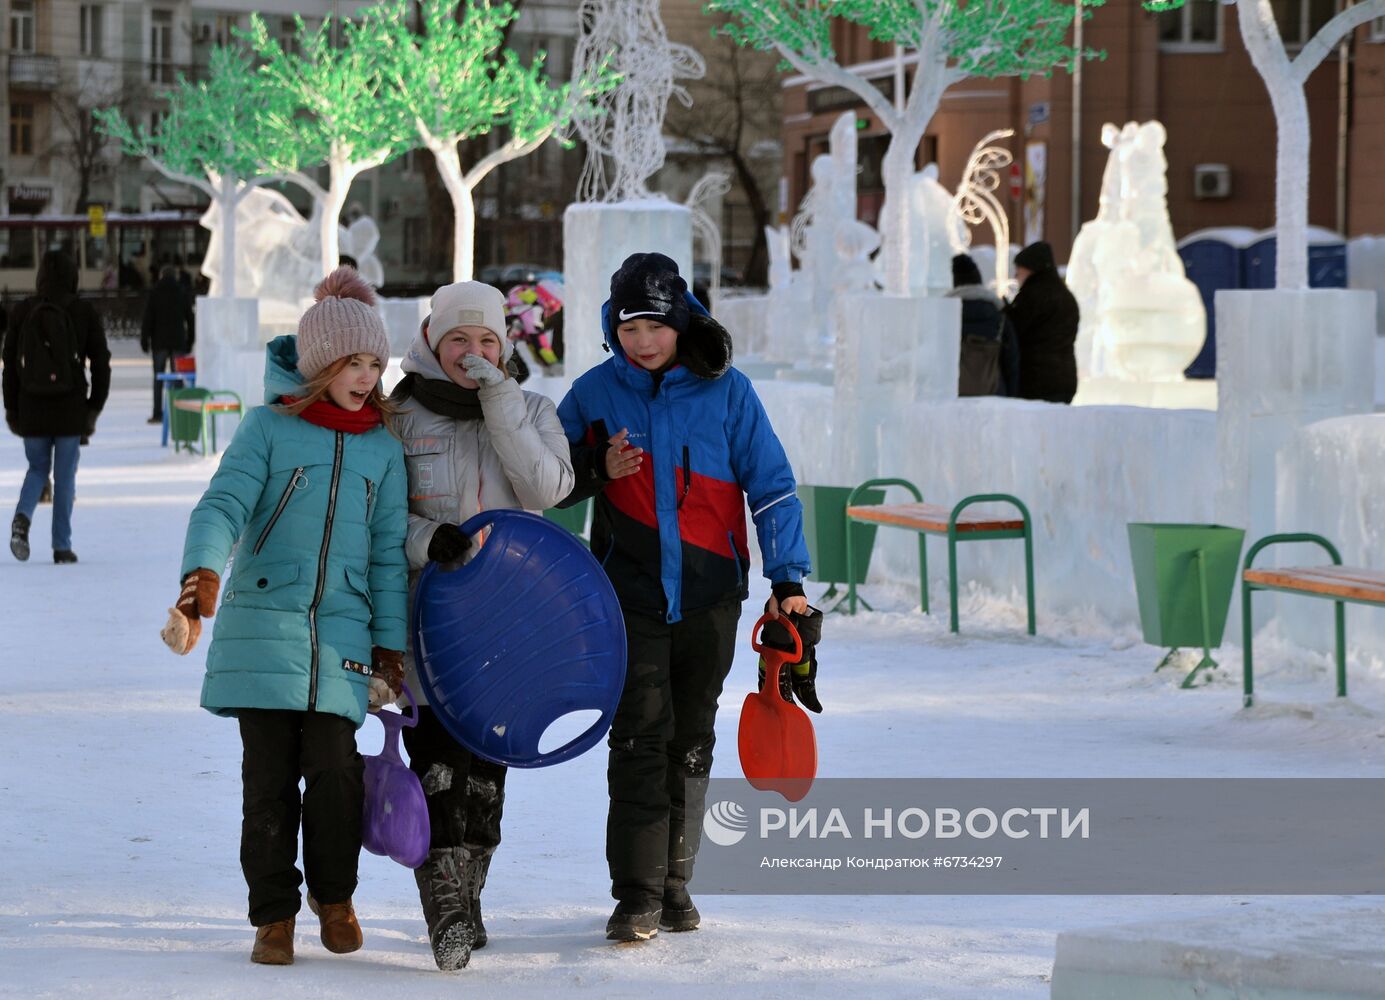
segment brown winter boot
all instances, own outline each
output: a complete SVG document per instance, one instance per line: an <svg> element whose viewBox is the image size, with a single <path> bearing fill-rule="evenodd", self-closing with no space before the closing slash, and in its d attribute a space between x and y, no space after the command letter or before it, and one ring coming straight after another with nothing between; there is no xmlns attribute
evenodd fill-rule
<svg viewBox="0 0 1385 1000"><path fill-rule="evenodd" d="M294 948L293 941L295 918L291 917L285 920L274 922L257 928L251 959L254 963L270 965L292 965L294 960Z"/></svg>
<svg viewBox="0 0 1385 1000"><path fill-rule="evenodd" d="M355 914L351 900L332 904L320 904L309 894L307 898L309 906L313 913L319 916L321 928L321 941L328 951L337 954L345 954L353 952L361 948L363 943L363 935Z"/></svg>

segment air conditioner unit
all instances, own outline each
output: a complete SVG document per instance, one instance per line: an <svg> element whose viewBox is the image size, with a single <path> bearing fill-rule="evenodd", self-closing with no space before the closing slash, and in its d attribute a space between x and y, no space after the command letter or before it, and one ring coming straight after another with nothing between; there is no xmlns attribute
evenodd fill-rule
<svg viewBox="0 0 1385 1000"><path fill-rule="evenodd" d="M1199 164L1194 166L1194 198L1199 199L1222 199L1229 198L1231 194L1231 171L1229 166L1224 164Z"/></svg>

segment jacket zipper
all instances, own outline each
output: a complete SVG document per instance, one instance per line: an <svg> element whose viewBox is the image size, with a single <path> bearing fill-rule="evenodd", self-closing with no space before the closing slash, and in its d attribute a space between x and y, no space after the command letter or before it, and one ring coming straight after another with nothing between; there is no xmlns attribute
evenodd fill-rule
<svg viewBox="0 0 1385 1000"><path fill-rule="evenodd" d="M305 470L305 467L296 467L284 491L276 508L257 540L252 551L252 555L258 555L266 542L273 527L284 511L295 489L299 488L298 483Z"/></svg>
<svg viewBox="0 0 1385 1000"><path fill-rule="evenodd" d="M681 510L690 490L690 457L688 445L684 445L682 449L682 466L683 478L682 491L677 504L677 509Z"/></svg>
<svg viewBox="0 0 1385 1000"><path fill-rule="evenodd" d="M366 486L366 519L369 521L376 491L374 482L366 478L365 482Z"/></svg>
<svg viewBox="0 0 1385 1000"><path fill-rule="evenodd" d="M315 711L318 685L320 651L317 628L317 611L324 593L328 552L330 544L341 469L344 437L342 431L337 431L332 475L322 543L319 558L315 593L308 612L309 619L311 654L308 711Z"/></svg>

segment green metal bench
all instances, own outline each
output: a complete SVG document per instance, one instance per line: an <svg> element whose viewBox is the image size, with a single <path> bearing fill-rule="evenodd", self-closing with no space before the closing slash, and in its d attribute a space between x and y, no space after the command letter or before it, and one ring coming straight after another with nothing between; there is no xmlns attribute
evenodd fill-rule
<svg viewBox="0 0 1385 1000"><path fill-rule="evenodd" d="M170 438L176 451L183 448L193 452L193 442L198 442L204 456L218 451L215 418L219 415L233 413L240 419L243 415L243 407L240 395L230 390L211 390L199 387L169 391Z"/></svg>
<svg viewBox="0 0 1385 1000"><path fill-rule="evenodd" d="M1320 535L1309 533L1272 534L1256 542L1246 555L1242 575L1243 677L1243 706L1253 706L1253 652L1252 593L1257 590L1296 594L1332 600L1335 605L1336 697L1347 697L1345 652L1346 644L1345 604L1352 603L1381 607L1385 605L1385 573L1362 568L1343 566L1340 554L1333 544ZM1285 543L1312 543L1324 548L1331 560L1331 565L1277 569L1253 569L1253 559L1265 547Z"/></svg>
<svg viewBox="0 0 1385 1000"><path fill-rule="evenodd" d="M1035 634L1035 612L1031 518L1025 505L1015 496L1000 493L969 496L951 508L925 503L917 487L905 479L873 479L858 485L848 497L845 514L848 530L852 522L904 528L918 532L921 602L923 613L929 613L926 537L930 534L945 536L948 541L950 624L952 633L959 632L958 613L957 545L962 542L1020 538L1024 539L1028 634ZM903 504L859 504L858 500L868 489L898 486L910 491L916 502ZM966 512L968 507L982 502L1002 502L1014 505L1020 517L1001 518ZM854 547L852 543L852 532L847 530L848 593L847 597L848 613L855 614L857 602Z"/></svg>

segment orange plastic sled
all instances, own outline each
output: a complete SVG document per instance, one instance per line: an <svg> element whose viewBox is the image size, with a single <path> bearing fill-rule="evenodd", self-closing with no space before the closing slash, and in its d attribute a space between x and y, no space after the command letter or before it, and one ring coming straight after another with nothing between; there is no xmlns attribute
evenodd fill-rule
<svg viewBox="0 0 1385 1000"><path fill-rule="evenodd" d="M784 699L780 693L779 674L786 664L798 662L802 654L801 639L786 615L779 620L793 639L796 648L791 652L779 650L760 644L759 639L764 625L771 620L767 613L757 621L752 632L752 647L763 657L766 667L763 688L746 696L740 716L738 746L743 773L755 789L780 792L789 802L799 801L808 793L817 772L817 750L814 730L808 715L802 708Z"/></svg>

